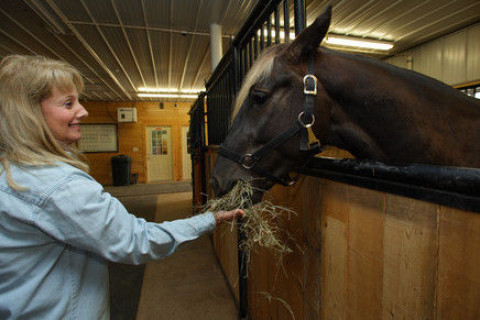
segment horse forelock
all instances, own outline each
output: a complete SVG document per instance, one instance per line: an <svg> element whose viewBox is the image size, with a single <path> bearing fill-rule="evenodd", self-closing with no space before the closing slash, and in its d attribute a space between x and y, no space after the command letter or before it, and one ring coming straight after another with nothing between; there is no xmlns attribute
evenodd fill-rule
<svg viewBox="0 0 480 320"><path fill-rule="evenodd" d="M244 101L248 97L249 91L253 84L270 76L272 71L275 56L277 51L275 47L270 47L269 50L264 51L257 60L251 68L242 84L242 86L238 93L236 98L231 120L233 122L241 107Z"/></svg>

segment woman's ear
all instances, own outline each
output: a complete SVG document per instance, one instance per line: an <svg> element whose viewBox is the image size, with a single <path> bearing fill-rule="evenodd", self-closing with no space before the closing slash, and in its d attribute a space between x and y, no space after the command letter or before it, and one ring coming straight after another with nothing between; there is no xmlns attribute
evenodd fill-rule
<svg viewBox="0 0 480 320"><path fill-rule="evenodd" d="M295 39L286 49L286 55L288 60L295 64L309 56L315 52L327 33L330 24L332 8L330 4L323 13L309 26L300 33Z"/></svg>

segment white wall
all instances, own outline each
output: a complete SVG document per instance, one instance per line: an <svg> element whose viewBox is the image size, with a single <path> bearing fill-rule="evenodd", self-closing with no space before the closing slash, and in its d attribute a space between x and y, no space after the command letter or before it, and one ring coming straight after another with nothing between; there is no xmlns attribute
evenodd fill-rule
<svg viewBox="0 0 480 320"><path fill-rule="evenodd" d="M480 23L435 40L411 50L384 60L387 62L400 67L412 69L419 72L440 80L450 85L457 85L480 80Z"/></svg>

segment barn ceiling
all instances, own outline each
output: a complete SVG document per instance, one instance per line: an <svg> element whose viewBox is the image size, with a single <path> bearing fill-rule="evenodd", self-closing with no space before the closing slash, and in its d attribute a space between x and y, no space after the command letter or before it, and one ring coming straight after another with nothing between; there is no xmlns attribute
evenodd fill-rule
<svg viewBox="0 0 480 320"><path fill-rule="evenodd" d="M219 23L222 27L224 53L228 48L230 41L259 0L0 0L0 55L19 54L37 54L68 61L79 69L85 77L86 87L83 98L87 100L117 101L122 100L140 101L153 99L137 97L139 87L160 88L188 91L201 91L211 72L210 43L210 23ZM333 4L333 16L330 32L338 34L389 40L394 42L393 51L375 55L382 57L398 53L480 21L480 1L476 0L321 0L307 0L307 25L329 4Z"/></svg>

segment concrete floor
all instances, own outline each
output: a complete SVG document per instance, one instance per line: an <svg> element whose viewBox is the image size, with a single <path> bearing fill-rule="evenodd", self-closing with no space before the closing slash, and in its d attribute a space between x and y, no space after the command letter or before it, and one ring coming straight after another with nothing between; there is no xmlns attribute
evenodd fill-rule
<svg viewBox="0 0 480 320"><path fill-rule="evenodd" d="M196 241L189 243L171 256L163 260L147 264L145 270L138 308L136 315L137 320L167 319L172 320L223 320L238 319L238 313L231 294L216 260L210 237L204 236ZM153 216L155 221L159 222L186 217L192 213L192 197L190 184L182 182L177 183L148 184L125 187L106 188L108 192L117 197L127 208L131 213L144 217L148 220Z"/></svg>

